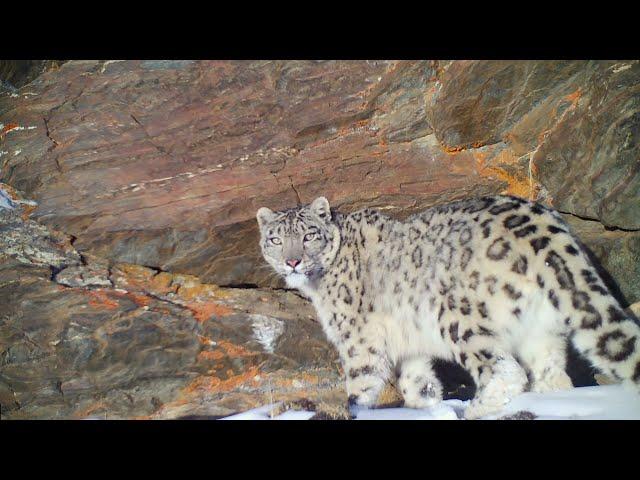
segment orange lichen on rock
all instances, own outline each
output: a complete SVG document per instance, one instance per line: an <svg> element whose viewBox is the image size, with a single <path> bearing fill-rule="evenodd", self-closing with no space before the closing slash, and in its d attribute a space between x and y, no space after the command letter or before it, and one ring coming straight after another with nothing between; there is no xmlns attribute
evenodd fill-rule
<svg viewBox="0 0 640 480"><path fill-rule="evenodd" d="M212 284L201 283L196 276L177 274L173 276L173 282L178 285L176 294L185 300L190 300L212 298L225 298L228 296L225 291L216 285Z"/></svg>
<svg viewBox="0 0 640 480"><path fill-rule="evenodd" d="M142 307L150 306L151 298L143 294L139 294L130 292L123 292L115 290L97 288L99 289L81 290L91 297L88 304L93 307L98 308L104 307L110 309L115 309L121 307L117 299L120 298L127 298L133 300L138 305Z"/></svg>
<svg viewBox="0 0 640 480"><path fill-rule="evenodd" d="M135 264L119 263L114 268L117 272L121 274L118 280L130 288L146 291L158 295L164 295L168 293L173 293L185 300L193 300L201 298L224 298L228 297L228 293L217 285L202 283L197 276L184 274L175 274L167 272L158 272L150 268Z"/></svg>
<svg viewBox="0 0 640 480"><path fill-rule="evenodd" d="M200 342L206 345L214 345L217 347L214 351L208 350L203 350L198 355L198 360L211 360L215 361L220 360L226 357L234 358L247 357L259 354L259 352L255 352L248 350L241 346L237 345L225 340L220 340L216 342L212 342L208 337L201 337Z"/></svg>
<svg viewBox="0 0 640 480"><path fill-rule="evenodd" d="M569 94L564 97L564 100L571 102L573 107L575 107L582 96L582 89L578 89L570 94Z"/></svg>
<svg viewBox="0 0 640 480"><path fill-rule="evenodd" d="M214 302L189 302L184 304L185 307L191 311L196 319L201 323L207 321L212 316L225 316L233 314L234 310L224 305Z"/></svg>
<svg viewBox="0 0 640 480"><path fill-rule="evenodd" d="M234 358L255 355L255 352L252 352L240 346L224 340L219 340L217 343L218 346L224 350L226 355Z"/></svg>
<svg viewBox="0 0 640 480"><path fill-rule="evenodd" d="M148 296L129 292L127 296L135 301L137 305L144 306L149 306L150 302L150 298Z"/></svg>
<svg viewBox="0 0 640 480"><path fill-rule="evenodd" d="M206 336L197 334L197 336L201 344L206 345L214 345L215 343L212 339Z"/></svg>
<svg viewBox="0 0 640 480"><path fill-rule="evenodd" d="M509 174L503 169L499 167L489 167L488 170L490 170L494 173L496 177L508 183L508 188L501 193L518 196L524 198L533 199L534 195L535 187L528 181L520 179Z"/></svg>
<svg viewBox="0 0 640 480"><path fill-rule="evenodd" d="M452 146L442 144L442 147L445 152L450 154L457 153L462 151L480 148L485 146L486 142L474 142L468 145Z"/></svg>
<svg viewBox="0 0 640 480"><path fill-rule="evenodd" d="M37 207L37 205L24 205L22 212L21 217L24 221L27 221L31 215L35 210Z"/></svg>
<svg viewBox="0 0 640 480"><path fill-rule="evenodd" d="M120 263L115 266L114 270L122 274L117 280L126 285L128 289L145 291L157 295L163 295L175 291L178 287L173 285L171 274L164 272L159 273L147 267L133 264Z"/></svg>
<svg viewBox="0 0 640 480"><path fill-rule="evenodd" d="M109 407L103 402L99 401L82 410L79 411L74 414L74 417L79 418L84 418L99 410L105 410Z"/></svg>
<svg viewBox="0 0 640 480"><path fill-rule="evenodd" d="M20 127L18 124L14 123L7 123L0 131L0 139L1 139L9 132Z"/></svg>
<svg viewBox="0 0 640 480"><path fill-rule="evenodd" d="M150 268L134 264L120 263L115 268L122 274L118 279L121 283L126 284L127 288L145 291L157 295L165 295L169 293L174 293L183 300L188 301L200 299L215 298L226 298L228 295L225 291L216 285L203 283L196 276L184 274L174 274L167 272L158 272Z"/></svg>
<svg viewBox="0 0 640 480"><path fill-rule="evenodd" d="M190 310L199 322L204 322L212 316L225 316L235 313L233 309L216 301L229 297L229 293L216 285L201 283L196 276L181 274L173 274L166 272L157 272L150 268L134 264L120 263L114 267L114 281L118 287L139 292L135 294L130 292L126 293L139 304L147 305L149 301L147 294L157 296L171 295L171 302L179 304Z"/></svg>
<svg viewBox="0 0 640 480"><path fill-rule="evenodd" d="M224 353L218 350L214 351L210 351L204 350L199 353L197 357L198 361L216 361L221 359L225 357Z"/></svg>
<svg viewBox="0 0 640 480"><path fill-rule="evenodd" d="M242 385L248 384L250 386L257 387L260 381L255 378L260 372L259 366L252 366L247 371L230 377L226 381L214 376L200 376L195 379L185 388L184 392L188 394L201 390L211 393L219 393L232 391Z"/></svg>
<svg viewBox="0 0 640 480"><path fill-rule="evenodd" d="M163 405L150 415L137 417L137 419L154 418L161 418L169 412L173 418L181 412L188 411L188 406L194 404L201 404L203 398L211 394L231 392L241 386L259 387L260 383L259 377L256 379L260 372L259 367L255 366L250 368L245 372L227 379L223 380L217 377L209 375L202 375L197 377L184 387L175 399ZM254 406L258 405L257 401Z"/></svg>
<svg viewBox="0 0 640 480"><path fill-rule="evenodd" d="M518 159L510 149L504 149L488 161L486 152L474 152L477 169L480 176L487 177L495 177L507 183L508 187L500 193L518 196L523 198L534 199L539 188L539 184L535 182L532 176L534 172L531 169L531 176L527 177L521 177L509 172L505 167L511 166L518 170Z"/></svg>
<svg viewBox="0 0 640 480"><path fill-rule="evenodd" d="M116 300L103 289L97 289L93 290L89 290L86 292L91 298L88 303L91 306L99 309L102 308L106 308L112 310L119 308L119 302Z"/></svg>

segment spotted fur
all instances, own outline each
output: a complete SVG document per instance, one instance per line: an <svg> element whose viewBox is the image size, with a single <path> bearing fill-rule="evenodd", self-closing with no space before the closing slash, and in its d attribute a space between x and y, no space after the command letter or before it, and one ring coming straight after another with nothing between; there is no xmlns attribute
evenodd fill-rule
<svg viewBox="0 0 640 480"><path fill-rule="evenodd" d="M511 196L491 196L439 205L399 222L369 208L345 215L330 210L328 201L321 196L308 206L277 213L262 207L258 212L263 256L286 281L312 301L325 332L342 357L350 401L365 405L373 405L385 381L399 371L398 384L408 406L421 407L434 404L442 398L442 388L432 369L435 357L456 361L468 369L478 385L477 394L465 413L469 419L499 410L509 398L527 388L540 392L572 387L565 370L565 346L567 337L601 371L637 386L640 381L640 325L621 309L560 215L547 207Z"/></svg>

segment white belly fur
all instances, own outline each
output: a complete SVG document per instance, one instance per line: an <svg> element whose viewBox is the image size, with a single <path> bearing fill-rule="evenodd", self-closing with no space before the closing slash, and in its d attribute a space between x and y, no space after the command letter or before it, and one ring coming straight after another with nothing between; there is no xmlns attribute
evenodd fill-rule
<svg viewBox="0 0 640 480"><path fill-rule="evenodd" d="M384 313L373 316L373 320L380 323L385 336L386 352L391 362L395 364L405 358L416 356L432 356L451 359L453 355L450 348L446 345L439 332L439 326L437 320L437 311L431 311L428 302L424 301L420 306L418 315L410 305L404 305L400 307L388 305L384 305ZM416 328L416 324L420 324L420 329Z"/></svg>

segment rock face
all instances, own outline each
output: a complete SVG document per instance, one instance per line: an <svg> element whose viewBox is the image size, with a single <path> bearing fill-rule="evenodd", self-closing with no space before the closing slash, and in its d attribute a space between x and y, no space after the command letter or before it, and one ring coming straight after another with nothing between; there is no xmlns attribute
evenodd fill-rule
<svg viewBox="0 0 640 480"><path fill-rule="evenodd" d="M23 220L16 210L0 209L0 221L12 242L3 242L0 249L0 297L3 307L0 322L1 365L0 370L0 400L3 418L173 418L185 416L219 416L271 402L302 397L337 404L345 403L341 374L334 350L327 343L309 305L293 293L259 289L223 289L199 282L195 277L158 272L142 266L119 263L108 268L79 255L64 240L64 235L51 233L31 220Z"/></svg>
<svg viewBox="0 0 640 480"><path fill-rule="evenodd" d="M10 93L18 93L18 89L34 80L36 77L49 70L56 69L66 61L54 60L4 60L0 62L0 93L4 90Z"/></svg>
<svg viewBox="0 0 640 480"><path fill-rule="evenodd" d="M403 215L435 203L475 194L508 192L544 199L566 212L624 229L640 229L638 146L638 62L238 62L154 61L74 62L42 75L14 97L6 94L0 105L0 120L5 126L1 178L39 202L32 216L46 225L74 236L77 250L94 253L112 261L134 263L198 276L204 281L225 285L249 284L276 286L278 281L261 260L256 243L255 210L261 206L285 209L324 193L335 206L347 211L365 206L385 207L390 214Z"/></svg>
<svg viewBox="0 0 640 480"><path fill-rule="evenodd" d="M469 196L504 192L539 200L561 210L616 284L625 304L640 301L640 61L320 61L69 61L16 90L0 92L0 178L10 196L0 198L1 270L0 303L8 305L0 326L2 365L0 380L3 414L15 417L65 417L107 413L114 416L222 415L260 402L277 390L283 396L314 388L321 395L338 395L340 377L333 350L327 345L308 305L283 287L260 257L254 213L261 206L286 209L324 194L334 207L346 212L368 205L400 218L430 205Z"/></svg>

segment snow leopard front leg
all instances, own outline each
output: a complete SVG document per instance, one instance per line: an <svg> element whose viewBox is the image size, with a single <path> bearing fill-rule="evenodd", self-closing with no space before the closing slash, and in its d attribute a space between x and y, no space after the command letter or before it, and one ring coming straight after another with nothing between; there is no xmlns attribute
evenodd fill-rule
<svg viewBox="0 0 640 480"><path fill-rule="evenodd" d="M347 337L339 348L342 364L346 378L346 387L349 401L349 405L375 406L379 396L391 374L390 364L383 349L383 345L379 345L364 336L359 337L347 334Z"/></svg>

